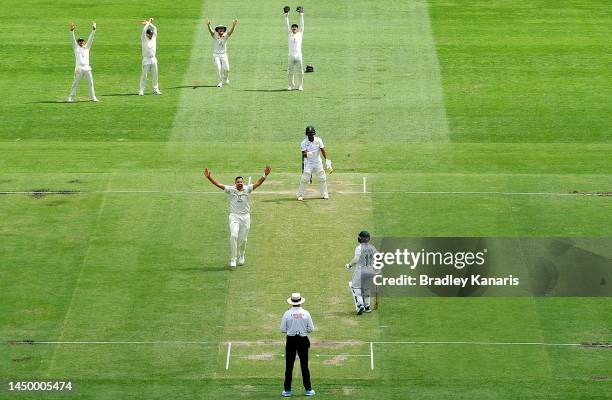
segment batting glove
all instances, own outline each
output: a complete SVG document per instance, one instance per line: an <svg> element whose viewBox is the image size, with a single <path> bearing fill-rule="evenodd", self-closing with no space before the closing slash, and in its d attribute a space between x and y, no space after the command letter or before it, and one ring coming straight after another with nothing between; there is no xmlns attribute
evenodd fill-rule
<svg viewBox="0 0 612 400"><path fill-rule="evenodd" d="M327 159L326 162L326 167L327 169L331 169L332 165L332 164L331 160Z"/></svg>

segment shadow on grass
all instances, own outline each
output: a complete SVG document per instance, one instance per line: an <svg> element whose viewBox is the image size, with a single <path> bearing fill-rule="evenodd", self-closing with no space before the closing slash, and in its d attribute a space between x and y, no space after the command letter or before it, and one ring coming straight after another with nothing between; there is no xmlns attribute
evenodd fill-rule
<svg viewBox="0 0 612 400"><path fill-rule="evenodd" d="M290 92L286 89L244 89L241 91L252 92Z"/></svg>
<svg viewBox="0 0 612 400"><path fill-rule="evenodd" d="M218 86L214 85L186 85L184 86L177 86L169 88L170 89L182 89L189 88L193 89L202 88L215 88Z"/></svg>
<svg viewBox="0 0 612 400"><path fill-rule="evenodd" d="M109 97L126 96L138 96L138 93L114 93L112 94L102 94L101 97Z"/></svg>
<svg viewBox="0 0 612 400"><path fill-rule="evenodd" d="M25 103L28 104L70 104L69 102L65 101L56 101L48 100L44 100L42 101L38 101ZM92 102L89 100L76 100L72 102L71 103L87 103Z"/></svg>

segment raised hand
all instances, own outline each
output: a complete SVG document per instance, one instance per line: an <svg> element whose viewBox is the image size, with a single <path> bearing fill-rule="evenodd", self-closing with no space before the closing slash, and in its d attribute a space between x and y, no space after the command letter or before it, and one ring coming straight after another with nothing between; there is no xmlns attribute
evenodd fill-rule
<svg viewBox="0 0 612 400"><path fill-rule="evenodd" d="M238 21L237 19L233 19L232 22L234 26L237 25Z"/></svg>
<svg viewBox="0 0 612 400"><path fill-rule="evenodd" d="M271 166L267 165L264 170L264 175L267 176L270 174L271 170Z"/></svg>
<svg viewBox="0 0 612 400"><path fill-rule="evenodd" d="M70 31L74 31L75 27L75 23L71 21L69 25L70 27Z"/></svg>
<svg viewBox="0 0 612 400"><path fill-rule="evenodd" d="M207 25L210 26L211 24L212 23L210 18L208 18L207 21Z"/></svg>
<svg viewBox="0 0 612 400"><path fill-rule="evenodd" d="M92 30L93 30L95 31L97 27L96 23L94 20L92 23Z"/></svg>
<svg viewBox="0 0 612 400"><path fill-rule="evenodd" d="M204 173L205 177L210 178L211 174L207 167L206 167L204 171Z"/></svg>

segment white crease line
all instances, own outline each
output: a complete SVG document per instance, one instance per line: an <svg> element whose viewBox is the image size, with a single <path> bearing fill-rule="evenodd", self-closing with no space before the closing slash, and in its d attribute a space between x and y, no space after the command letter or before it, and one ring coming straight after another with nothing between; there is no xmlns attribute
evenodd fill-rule
<svg viewBox="0 0 612 400"><path fill-rule="evenodd" d="M231 342L228 342L227 351L226 365L225 368L227 370L229 369L230 361L231 348L232 344Z"/></svg>
<svg viewBox="0 0 612 400"><path fill-rule="evenodd" d="M547 192L511 192L489 191L330 191L331 194L347 195L362 194L393 194L416 195L490 195L513 196L553 196L576 197L612 197L612 195L606 192L594 193L569 193ZM204 195L225 194L221 191L174 191L152 190L120 190L98 191L67 191L0 191L0 195L36 195L40 196L51 195L67 195L90 194L173 194ZM295 195L295 191L257 191L256 193L260 195Z"/></svg>
<svg viewBox="0 0 612 400"><path fill-rule="evenodd" d="M283 344L285 342L281 340L275 340L270 342L256 341L233 341L235 342L217 341L34 341L36 340L28 341L23 340L17 341L0 341L0 344L9 345L35 345L46 344L69 345L73 344L80 345L106 345L119 344L123 345L142 344L156 345L161 344L175 345L192 344L198 344L217 345L227 343L230 351L232 343L244 345L266 346ZM417 345L465 345L488 346L569 346L599 347L606 348L609 344L605 343L600 346L596 344L584 343L556 343L534 342L493 342L471 341L371 341L371 347L375 344L383 344L392 345L396 344ZM338 345L350 345L354 346L363 345L369 342L349 341L332 341L313 342L314 346L332 343Z"/></svg>
<svg viewBox="0 0 612 400"><path fill-rule="evenodd" d="M373 342L370 342L370 366L371 370L374 370L374 359L373 346Z"/></svg>

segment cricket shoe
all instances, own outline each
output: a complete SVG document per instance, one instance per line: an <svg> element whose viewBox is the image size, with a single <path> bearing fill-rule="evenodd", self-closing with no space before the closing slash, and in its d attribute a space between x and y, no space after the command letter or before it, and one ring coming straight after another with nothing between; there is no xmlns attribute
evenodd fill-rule
<svg viewBox="0 0 612 400"><path fill-rule="evenodd" d="M245 255L243 255L239 257L238 264L239 265L241 266L245 264Z"/></svg>
<svg viewBox="0 0 612 400"><path fill-rule="evenodd" d="M67 99L67 103L72 103L73 102L73 98L72 97L68 97Z"/></svg>
<svg viewBox="0 0 612 400"><path fill-rule="evenodd" d="M220 82L215 86L221 88L223 86L222 82Z"/></svg>
<svg viewBox="0 0 612 400"><path fill-rule="evenodd" d="M285 397L291 397L292 393L291 390L286 390L282 392L282 396Z"/></svg>
<svg viewBox="0 0 612 400"><path fill-rule="evenodd" d="M298 89L299 91L303 91L303 89L304 91L303 86L299 86Z"/></svg>
<svg viewBox="0 0 612 400"><path fill-rule="evenodd" d="M297 200L299 201L303 201L305 199L301 196L298 196Z"/></svg>
<svg viewBox="0 0 612 400"><path fill-rule="evenodd" d="M294 90L294 87L290 86L289 86L287 90L290 91Z"/></svg>
<svg viewBox="0 0 612 400"><path fill-rule="evenodd" d="M224 83L226 84L226 85L230 83L230 82L229 78L226 78Z"/></svg>
<svg viewBox="0 0 612 400"><path fill-rule="evenodd" d="M158 90L159 91L154 91L154 95L162 95L162 92Z"/></svg>
<svg viewBox="0 0 612 400"><path fill-rule="evenodd" d="M236 264L236 259L231 259L230 262L230 269L236 269L237 263Z"/></svg>
<svg viewBox="0 0 612 400"><path fill-rule="evenodd" d="M328 198L329 200L329 196L330 195L326 194L325 195L324 194L322 198L327 200Z"/></svg>
<svg viewBox="0 0 612 400"><path fill-rule="evenodd" d="M305 390L305 396L313 396L315 395L315 391L312 389L308 389L310 390Z"/></svg>
<svg viewBox="0 0 612 400"><path fill-rule="evenodd" d="M98 97L95 97L91 98L91 101L94 102L98 102L100 101L96 98Z"/></svg>
<svg viewBox="0 0 612 400"><path fill-rule="evenodd" d="M141 91L137 94L140 96L144 96L144 92Z"/></svg>
<svg viewBox="0 0 612 400"><path fill-rule="evenodd" d="M372 311L371 307L368 306L364 308L364 312L367 313L371 313Z"/></svg>
<svg viewBox="0 0 612 400"><path fill-rule="evenodd" d="M365 310L364 306L362 305L360 305L358 306L357 315L361 315Z"/></svg>

